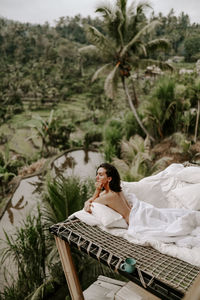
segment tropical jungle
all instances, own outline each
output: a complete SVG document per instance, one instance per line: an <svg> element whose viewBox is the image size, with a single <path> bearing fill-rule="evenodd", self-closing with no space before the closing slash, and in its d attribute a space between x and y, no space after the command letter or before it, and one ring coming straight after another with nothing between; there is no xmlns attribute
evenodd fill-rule
<svg viewBox="0 0 200 300"><path fill-rule="evenodd" d="M93 191L92 179L84 180L76 176L65 177L58 171L55 176L50 176L49 169L55 158L72 149L92 150L101 153L105 161L114 164L118 169L123 180L128 181L136 181L160 171L172 163L200 163L200 130L199 125L200 103L200 24L190 22L189 17L184 11L177 17L172 8L166 16L161 13L156 15L148 3L132 3L129 7L126 0L116 0L115 5L111 7L108 2L96 9L96 18L78 16L72 17L64 16L57 20L55 26L23 23L0 17L0 214L2 218L14 192L22 179L38 174L43 178L39 187L41 200L35 215L28 215L12 235L3 230L5 238L1 242L1 272L4 278L4 286L0 290L0 300L70 299L69 293L54 239L49 232L49 226L62 221L74 212L80 209ZM78 276L84 290L101 274L116 278L114 272L73 249L72 255L75 263L78 267ZM4 265L8 258L15 267L15 274L9 274L9 268Z"/></svg>

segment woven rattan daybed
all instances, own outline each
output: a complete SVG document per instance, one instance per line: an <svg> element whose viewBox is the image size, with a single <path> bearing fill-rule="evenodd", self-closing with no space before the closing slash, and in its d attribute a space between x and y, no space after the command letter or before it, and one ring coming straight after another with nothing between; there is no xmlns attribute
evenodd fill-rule
<svg viewBox="0 0 200 300"><path fill-rule="evenodd" d="M128 241L123 238L114 236L102 230L96 226L90 226L76 218L72 218L65 221L65 222L56 224L50 227L50 232L55 235L57 245L71 294L73 299L82 299L79 284L73 273L75 271L69 269L73 267L73 262L71 262L70 251L70 246L75 247L116 271L123 275L130 280L143 287L153 294L163 299L182 299L200 273L200 268L179 259L163 254L151 247L136 245ZM129 274L120 270L120 265L126 257L134 257L137 262L135 273Z"/></svg>

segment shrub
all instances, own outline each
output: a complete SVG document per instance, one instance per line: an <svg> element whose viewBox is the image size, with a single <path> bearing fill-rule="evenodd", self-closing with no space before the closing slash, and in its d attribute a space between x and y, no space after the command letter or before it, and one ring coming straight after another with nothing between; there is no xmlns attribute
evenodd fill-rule
<svg viewBox="0 0 200 300"><path fill-rule="evenodd" d="M109 124L105 127L104 134L104 150L106 161L111 162L112 158L115 156L120 157L121 150L120 149L120 142L123 136L123 124L121 121L114 119L109 122Z"/></svg>
<svg viewBox="0 0 200 300"><path fill-rule="evenodd" d="M136 134L143 136L143 130L142 132L140 125L139 127L138 123L135 118L132 112L128 112L125 116L124 125L123 124L124 128L125 135L127 140L129 140L130 137Z"/></svg>
<svg viewBox="0 0 200 300"><path fill-rule="evenodd" d="M46 278L46 271L45 264L46 250L44 230L44 227L42 223L40 210L38 207L38 212L36 216L28 216L26 220L22 222L22 227L16 229L16 233L10 236L4 231L6 239L5 243L6 245L3 250L3 254L1 258L2 265L7 258L12 259L12 263L16 266L17 270L17 277L15 278L15 282L10 285L10 288L5 288L5 295L7 295L5 299L25 299L25 297L29 295L39 286L43 283ZM14 298L12 298L12 293L14 293Z"/></svg>
<svg viewBox="0 0 200 300"><path fill-rule="evenodd" d="M70 177L64 178L61 174L57 178L49 179L47 183L46 191L43 196L45 207L45 211L47 212L47 216L51 215L50 220L51 224L59 222L64 220L70 215L76 211L82 209L84 203L89 197L91 193L91 185L88 181L83 182L77 177Z"/></svg>
<svg viewBox="0 0 200 300"><path fill-rule="evenodd" d="M84 146L87 150L88 149L90 145L94 142L101 142L103 137L102 136L102 132L96 130L92 130L87 132L86 131L84 138Z"/></svg>

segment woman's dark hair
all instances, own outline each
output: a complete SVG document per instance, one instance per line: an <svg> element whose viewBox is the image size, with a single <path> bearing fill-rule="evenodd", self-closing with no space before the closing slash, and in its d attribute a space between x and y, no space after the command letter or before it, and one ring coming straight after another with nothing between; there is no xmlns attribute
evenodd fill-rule
<svg viewBox="0 0 200 300"><path fill-rule="evenodd" d="M106 170L106 173L108 177L112 177L112 179L109 183L109 186L112 191L116 192L120 192L122 189L120 185L120 176L116 168L112 165L108 163L102 163L102 164L98 166L97 170L102 167L103 168Z"/></svg>

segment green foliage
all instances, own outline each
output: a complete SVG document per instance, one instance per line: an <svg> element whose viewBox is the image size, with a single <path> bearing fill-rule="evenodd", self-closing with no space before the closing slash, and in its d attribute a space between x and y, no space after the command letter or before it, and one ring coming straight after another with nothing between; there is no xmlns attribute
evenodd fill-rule
<svg viewBox="0 0 200 300"><path fill-rule="evenodd" d="M45 207L44 211L47 228L48 227L53 224L64 221L68 216L77 211L83 208L84 203L91 195L94 191L94 182L90 180L85 181L81 181L79 177L69 177L65 178L61 176L60 177L48 180L47 185L47 189L44 195L43 202ZM99 274L110 275L114 276L112 271L104 267L100 263L95 261L91 258L85 255L81 252L75 249L72 249L72 254L73 258L81 285L83 288L87 288L89 284L93 282ZM61 272L57 263L58 259L55 254L57 252L55 249L55 245L50 244L49 248L51 251L48 257L48 260L51 266L51 272L53 276L56 276L57 272Z"/></svg>
<svg viewBox="0 0 200 300"><path fill-rule="evenodd" d="M39 286L45 281L46 277L45 259L46 255L46 247L44 226L42 222L40 210L38 207L38 213L34 216L28 216L26 220L22 222L22 227L16 229L16 233L11 236L9 236L4 230L5 238L6 236L5 245L1 259L2 264L8 257L12 260L13 266L16 266L17 270L17 276L15 279L15 284L11 284L11 288L6 288L4 293L5 299L25 299L29 295Z"/></svg>
<svg viewBox="0 0 200 300"><path fill-rule="evenodd" d="M171 79L166 77L162 79L159 84L155 91L155 95L162 103L163 107L164 107L170 102L174 100L175 84L175 82Z"/></svg>
<svg viewBox="0 0 200 300"><path fill-rule="evenodd" d="M55 148L59 148L61 150L69 149L70 145L69 141L70 135L74 130L74 125L70 124L66 125L63 124L63 120L62 120L58 117L54 119L53 120L50 127L47 129L48 139L47 145Z"/></svg>
<svg viewBox="0 0 200 300"><path fill-rule="evenodd" d="M144 177L147 173L149 170L149 162L151 158L146 150L145 143L145 141L140 136L136 135L135 136L130 138L129 141L122 141L121 145L122 159L114 158L113 161L114 165L120 170L120 174L125 181L137 181Z"/></svg>
<svg viewBox="0 0 200 300"><path fill-rule="evenodd" d="M66 125L64 122L64 116L54 116L54 111L52 110L49 115L49 117L47 120L42 118L43 117L38 116L39 123L40 124L33 127L36 129L37 134L42 140L42 147L41 151L43 155L45 155L43 154L49 155L50 150L49 147L58 148L62 150L69 148L70 144L69 143L70 134L74 131L74 126L71 124ZM44 151L45 148L46 154Z"/></svg>
<svg viewBox="0 0 200 300"><path fill-rule="evenodd" d="M70 80L80 74L79 69L77 45L73 42L62 36L62 33L54 28L47 25L41 26L42 25L21 24L16 22L0 19L0 22L3 22L3 26L0 26L0 36L4 36L3 43L0 44L1 63L0 80L0 108L0 118L3 122L10 118L15 114L22 111L24 103L28 103L30 110L52 106L61 100L66 98L66 94L62 92L64 87L70 87ZM78 20L74 20L75 27ZM79 26L81 31L83 32L83 27ZM74 82L78 80L74 79Z"/></svg>
<svg viewBox="0 0 200 300"><path fill-rule="evenodd" d="M87 97L88 95L87 105L90 110L94 111L97 109L102 109L106 112L111 108L112 100L107 98L104 94L104 91L103 86L101 81L100 80L93 83L88 90Z"/></svg>
<svg viewBox="0 0 200 300"><path fill-rule="evenodd" d="M133 3L128 7L127 1L121 0L115 2L115 5L111 8L109 4L105 4L97 8L96 12L101 13L105 24L105 33L103 33L93 26L87 26L87 36L92 45L89 49L88 45L85 48L94 52L94 49L98 49L102 55L102 57L106 64L100 67L93 76L92 82L101 76L106 76L104 83L104 90L107 98L115 99L119 80L121 82L129 105L139 125L146 135L150 136L151 140L154 140L144 126L135 108L129 92L129 87L125 79L131 76L131 69L137 69L139 65L142 65L150 63L148 60L148 54L151 50L168 48L169 44L165 39L154 39L152 42L150 33L154 30L156 26L160 24L157 20L148 21L144 13L145 9L150 7L146 2L137 4ZM169 67L169 64L162 62L161 66ZM134 96L137 100L136 90L134 89ZM113 152L112 148L106 152ZM82 48L82 52L84 55L84 48ZM132 86L134 87L134 81L132 82ZM151 43L150 46L149 39Z"/></svg>
<svg viewBox="0 0 200 300"><path fill-rule="evenodd" d="M106 127L105 125L104 134L104 149L105 157L106 161L110 162L114 156L120 157L121 150L120 149L120 142L123 136L123 124L121 121L114 119L110 121Z"/></svg>
<svg viewBox="0 0 200 300"><path fill-rule="evenodd" d="M180 86L176 90L176 80L172 77L166 77L166 76L157 82L151 96L150 97L146 108L147 122L150 127L153 131L155 136L159 138L163 138L163 137L171 134L175 131L181 130L183 125L182 123L183 119L183 114L188 105L190 108L190 104L184 99L185 95L183 94L186 90L180 91Z"/></svg>
<svg viewBox="0 0 200 300"><path fill-rule="evenodd" d="M96 130L91 130L87 132L86 132L84 136L84 145L85 149L89 149L89 148L93 142L101 142L103 137L102 134L102 133L99 129L98 131Z"/></svg>
<svg viewBox="0 0 200 300"><path fill-rule="evenodd" d="M24 163L24 158L20 156L16 157L17 158L12 159L10 151L9 146L8 144L5 145L5 149L4 151L0 151L0 194L1 196L5 196L5 193L9 192L9 186L8 184L11 179L17 175L18 175L18 170Z"/></svg>
<svg viewBox="0 0 200 300"><path fill-rule="evenodd" d="M12 100L11 97L7 95L0 95L0 125L7 121L13 117L13 115L20 113L23 111L23 107L22 103L19 102L19 99L13 96Z"/></svg>
<svg viewBox="0 0 200 300"><path fill-rule="evenodd" d="M131 112L129 112L125 115L124 120L124 125L123 123L124 128L124 131L126 139L129 140L130 137L136 134L141 135L139 136L143 136L143 133L135 118Z"/></svg>
<svg viewBox="0 0 200 300"><path fill-rule="evenodd" d="M195 61L199 58L200 58L200 44L199 33L198 35L188 36L185 40L184 44L185 50L185 59L190 62Z"/></svg>
<svg viewBox="0 0 200 300"><path fill-rule="evenodd" d="M123 140L121 143L121 153L122 159L117 158L113 158L113 163L118 169L120 173L121 177L124 181L139 181L144 177L152 175L152 174L161 170L165 168L170 159L171 158L165 157L155 163L153 161L153 155L150 150L149 143L149 139L147 138L144 140L140 135L136 135L127 140Z"/></svg>
<svg viewBox="0 0 200 300"><path fill-rule="evenodd" d="M166 156L155 164L149 148L149 141L135 135L145 136L132 113L128 112L122 120L114 119L106 123L106 116L113 116L113 102L117 111L119 103L111 100L103 95L103 89L101 80L91 84L90 74L94 71L87 66L109 62L106 66L97 71L92 79L97 79L99 75L108 76L105 85L109 95L113 96L112 90L116 89L117 77L126 81L131 72L135 72L142 61L145 65L153 62L148 58L161 58L164 62L170 55L183 54L191 60L198 58L197 39L194 44L195 51L190 54L189 40L191 32L195 31L195 36L199 38L200 30L199 25L191 26L187 15L183 14L177 18L172 11L167 17L160 15L156 17L152 15L150 34L146 31L149 25L142 9L148 7L147 3L139 5L136 14L131 9L125 10L126 1L116 1L116 9L106 11L105 7L97 10L104 16L104 20L76 17L61 18L55 27L17 23L12 21L0 19L0 57L1 64L0 77L0 122L5 122L15 114L22 111L24 104L32 110L40 107L49 109L49 105L57 104L60 100L69 101L69 96L87 92L87 97L82 98L84 106L93 112L93 120L87 123L87 131L84 138L86 148L94 141L101 141L102 135L100 130L88 129L92 123L106 125L103 135L105 156L107 161L114 162L119 169L124 180L131 181L140 179L164 168L169 161ZM69 215L83 207L83 203L91 194L93 185L84 183L77 178L65 178L60 176L49 180L43 201L45 208L45 226L38 220L30 217L25 223L25 227L17 231L18 237L7 235L7 244L10 250L5 251L5 256L15 252L14 259L20 263L18 270L19 279L4 290L3 299L25 299L27 290L30 297L42 299L48 289L50 293L53 288L52 281L64 283L64 277L60 263L50 251L55 246L46 230L48 226L66 219ZM150 95L147 105L138 107L138 115L156 138L161 139L177 130L181 132L172 136L175 147L182 154L188 153L190 149L190 142L187 136L188 131L193 134L198 112L199 89L195 84L194 76L188 75L164 79L158 83L153 80L148 82L145 80L143 91L146 95ZM74 127L66 122L65 116L50 113L49 119L41 118L37 129L37 133L43 141L43 155L47 154L51 147L62 149L68 148L70 144L77 145L83 144L83 139L77 142L68 140ZM99 272L105 272L101 265L74 250L73 254L82 286L85 287L94 280ZM18 161L9 162L10 157L5 153L0 156L0 180L4 187L8 186L8 181L17 173ZM84 58L79 48L88 43L83 29L85 25L91 25L95 45L99 45L102 50L95 56L95 51L88 53ZM171 41L172 47L168 53L157 47L166 42L166 38ZM138 93L143 98L138 82L136 80ZM155 83L155 91L150 92ZM108 44L107 37L112 37ZM126 86L131 87L131 80ZM80 114L77 118L80 124ZM41 256L42 250L46 254ZM29 261L33 255L33 262ZM48 271L48 278L44 265ZM159 22L161 26L155 27ZM120 96L120 101L125 98ZM14 237L17 242L15 246Z"/></svg>
<svg viewBox="0 0 200 300"><path fill-rule="evenodd" d="M0 135L0 145L4 144L8 142L8 136L6 134L2 133Z"/></svg>
<svg viewBox="0 0 200 300"><path fill-rule="evenodd" d="M180 153L189 153L190 148L191 144L191 140L190 142L186 137L185 134L184 134L180 132L175 132L171 137L172 140L175 144L177 149L176 151Z"/></svg>
<svg viewBox="0 0 200 300"><path fill-rule="evenodd" d="M198 77L195 81L194 85L192 87L192 93L193 95L192 99L194 103L196 112L196 118L195 127L194 138L194 142L196 143L199 130L199 124L200 108L200 80Z"/></svg>
<svg viewBox="0 0 200 300"><path fill-rule="evenodd" d="M81 181L76 177L65 178L60 176L55 179L50 179L47 183L47 188L43 195L43 212L44 216L42 216L38 207L38 213L34 216L28 216L24 222L22 227L17 229L16 234L9 236L5 231L6 241L6 246L4 249L1 262L5 261L7 257L12 258L17 268L17 276L13 282L6 287L2 293L0 299L10 300L28 299L34 300L37 299L49 299L50 294L56 293L56 290L62 285L66 286L64 295L68 296L68 290L65 281L64 275L55 245L53 237L48 230L49 226L64 220L70 215L76 211L82 209L84 203L91 195L94 188L90 181ZM78 271L78 275L82 285L85 289L100 274L107 274L113 273L108 270L99 263L95 262L78 251L74 249L72 256ZM87 271L90 267L90 272Z"/></svg>
<svg viewBox="0 0 200 300"><path fill-rule="evenodd" d="M69 177L65 178L61 175L57 178L49 179L47 185L47 190L44 195L44 199L47 210L47 213L49 210L50 216L51 224L63 221L70 215L76 211L82 209L84 203L89 197L91 190L89 186L89 182L81 182L78 177Z"/></svg>
<svg viewBox="0 0 200 300"><path fill-rule="evenodd" d="M77 15L73 17L66 16L68 17L62 17L58 20L55 28L57 33L62 37L81 44L86 44L87 42L86 35L84 29L85 24L92 24L96 25L101 28L101 21L98 19L92 19L88 16L87 18L82 18L81 15Z"/></svg>

